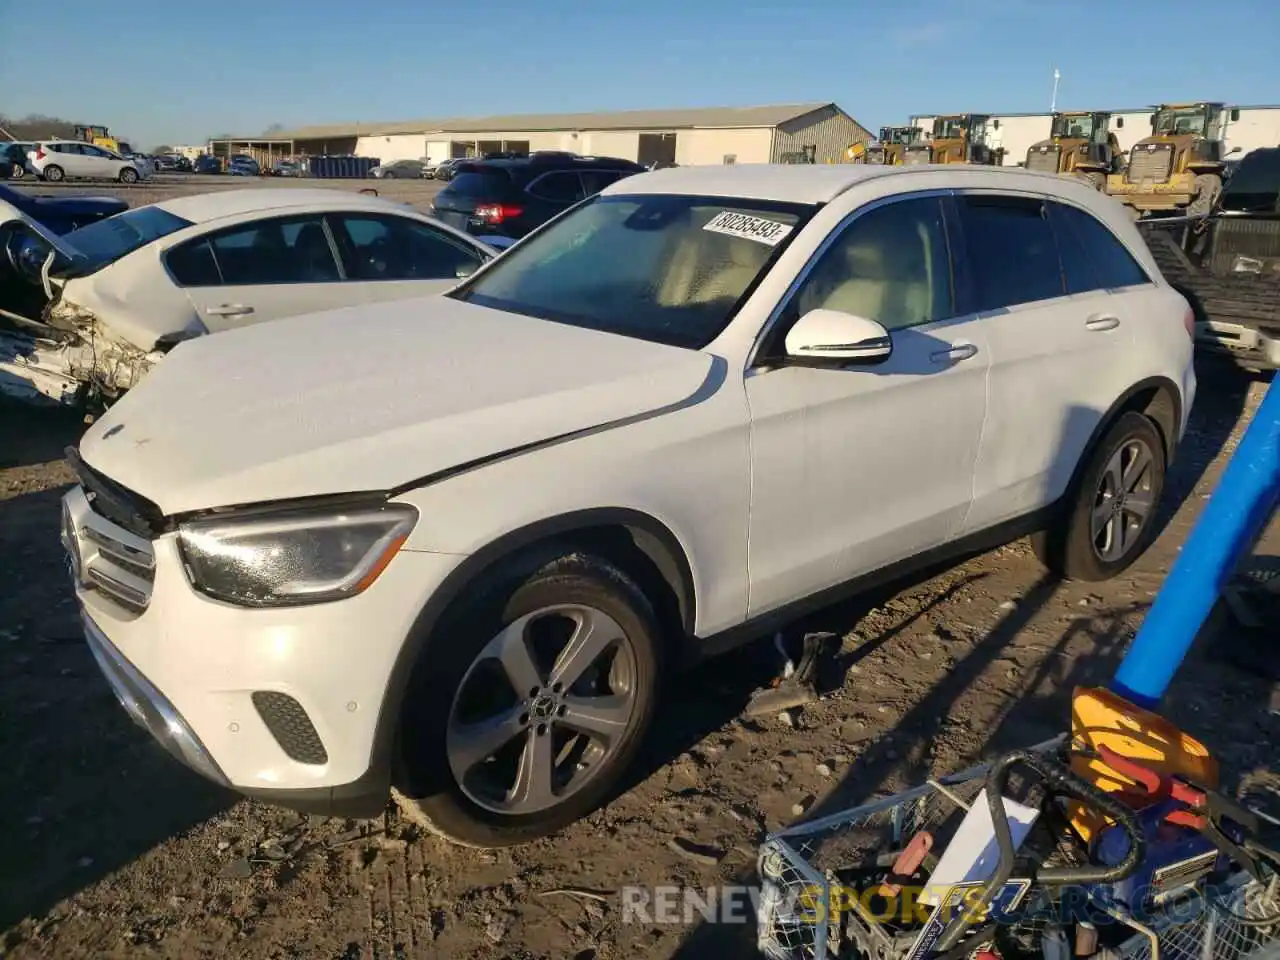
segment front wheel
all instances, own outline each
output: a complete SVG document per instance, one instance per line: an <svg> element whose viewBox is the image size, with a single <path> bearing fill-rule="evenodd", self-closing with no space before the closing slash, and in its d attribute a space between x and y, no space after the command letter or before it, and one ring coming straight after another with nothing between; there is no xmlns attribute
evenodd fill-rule
<svg viewBox="0 0 1280 960"><path fill-rule="evenodd" d="M1037 556L1053 572L1076 580L1095 581L1107 580L1121 573L1147 549L1156 532L1156 516L1164 486L1166 466L1164 446L1160 433L1149 418L1132 410L1120 415L1106 432L1067 496L1067 512L1046 530L1031 538Z"/></svg>
<svg viewBox="0 0 1280 960"><path fill-rule="evenodd" d="M390 171L386 171L381 175L382 179L395 179L395 174Z"/></svg>
<svg viewBox="0 0 1280 960"><path fill-rule="evenodd" d="M138 181L139 177L137 170L132 167L123 167L118 174L118 181L124 184L132 184Z"/></svg>
<svg viewBox="0 0 1280 960"><path fill-rule="evenodd" d="M571 552L554 559L529 574L473 596L461 611L437 628L424 653L424 667L408 692L401 722L401 774L395 796L405 815L441 836L468 846L499 847L530 841L555 832L590 812L615 788L631 762L650 724L657 696L660 640L654 607L624 571L598 557Z"/></svg>

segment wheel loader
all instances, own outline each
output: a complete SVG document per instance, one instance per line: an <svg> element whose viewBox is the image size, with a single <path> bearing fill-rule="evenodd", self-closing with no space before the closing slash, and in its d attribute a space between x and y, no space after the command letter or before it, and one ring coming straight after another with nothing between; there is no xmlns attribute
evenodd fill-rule
<svg viewBox="0 0 1280 960"><path fill-rule="evenodd" d="M990 147L988 143L988 125L991 118L987 115L963 114L939 116L935 118L931 138L904 146L904 164L937 163L941 164L968 163L1000 166L1003 161L1003 150Z"/></svg>
<svg viewBox="0 0 1280 960"><path fill-rule="evenodd" d="M1223 103L1160 104L1151 115L1151 135L1139 141L1130 152L1126 170L1107 176L1106 192L1130 206L1138 216L1148 212L1174 212L1194 216L1208 215L1222 190L1225 162L1224 139L1227 111Z"/></svg>
<svg viewBox="0 0 1280 960"><path fill-rule="evenodd" d="M78 125L74 127L75 139L101 147L124 156L133 151L130 144L119 140L110 134L107 127L95 125Z"/></svg>
<svg viewBox="0 0 1280 960"><path fill-rule="evenodd" d="M1024 169L1078 177L1087 181L1098 190L1105 189L1107 176L1118 169L1122 154L1117 138L1109 129L1111 114L1103 112L1061 112L1053 114L1049 139L1038 142L1029 147Z"/></svg>
<svg viewBox="0 0 1280 960"><path fill-rule="evenodd" d="M902 165L907 147L921 141L921 131L915 127L882 127L875 142L868 144L854 144L847 152L847 156L850 161L879 165Z"/></svg>

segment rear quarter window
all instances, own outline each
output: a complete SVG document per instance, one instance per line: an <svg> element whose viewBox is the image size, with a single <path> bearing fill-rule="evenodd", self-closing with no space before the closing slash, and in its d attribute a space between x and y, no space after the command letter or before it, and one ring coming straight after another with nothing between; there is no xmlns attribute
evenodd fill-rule
<svg viewBox="0 0 1280 960"><path fill-rule="evenodd" d="M1095 284L1085 289L1112 289L1149 283L1150 278L1126 247L1107 227L1090 214L1078 208L1064 204L1051 203L1055 231L1059 236L1060 245L1066 249L1074 247L1082 251L1086 258ZM1073 288L1071 272L1068 268L1068 285ZM1064 249L1064 267L1068 267L1069 263ZM1080 290L1069 289L1072 294Z"/></svg>

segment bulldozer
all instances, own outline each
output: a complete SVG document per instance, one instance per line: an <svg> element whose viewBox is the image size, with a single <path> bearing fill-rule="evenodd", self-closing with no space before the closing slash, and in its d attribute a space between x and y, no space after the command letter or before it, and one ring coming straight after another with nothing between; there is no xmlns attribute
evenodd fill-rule
<svg viewBox="0 0 1280 960"><path fill-rule="evenodd" d="M124 156L132 152L130 143L120 141L110 134L107 127L96 125L75 125L74 130L75 138L83 142L90 143Z"/></svg>
<svg viewBox="0 0 1280 960"><path fill-rule="evenodd" d="M921 141L921 131L915 127L884 127L879 130L878 138L871 144L853 144L845 154L850 161L879 165L903 165L906 147Z"/></svg>
<svg viewBox="0 0 1280 960"><path fill-rule="evenodd" d="M1116 171L1122 158L1122 152L1115 134L1110 131L1111 114L1103 112L1061 112L1053 114L1049 139L1037 142L1029 148L1024 166L1028 170L1074 176L1086 180L1099 191L1105 188L1108 175Z"/></svg>
<svg viewBox="0 0 1280 960"><path fill-rule="evenodd" d="M1226 156L1224 146L1227 111L1223 103L1160 104L1151 115L1151 135L1139 141L1130 151L1127 167L1123 172L1108 175L1105 191L1129 206L1138 217L1147 212L1178 212L1193 216L1207 215L1213 208L1222 190Z"/></svg>
<svg viewBox="0 0 1280 960"><path fill-rule="evenodd" d="M969 114L939 116L935 118L931 138L905 147L903 163L909 165L925 163L951 164L956 163L968 163L1000 166L1003 161L1003 150L990 147L988 143L988 124L991 118L987 115Z"/></svg>

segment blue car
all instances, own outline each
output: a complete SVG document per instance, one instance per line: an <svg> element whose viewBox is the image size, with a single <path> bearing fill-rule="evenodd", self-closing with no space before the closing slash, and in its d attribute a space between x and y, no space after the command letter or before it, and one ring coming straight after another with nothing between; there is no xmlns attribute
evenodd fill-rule
<svg viewBox="0 0 1280 960"><path fill-rule="evenodd" d="M243 155L232 156L227 168L227 173L231 175L246 176L261 176L261 170L260 163L251 157Z"/></svg>
<svg viewBox="0 0 1280 960"><path fill-rule="evenodd" d="M55 234L61 235L124 211L129 208L128 202L112 197L62 196L35 196L17 191L0 183L0 200L11 205Z"/></svg>

